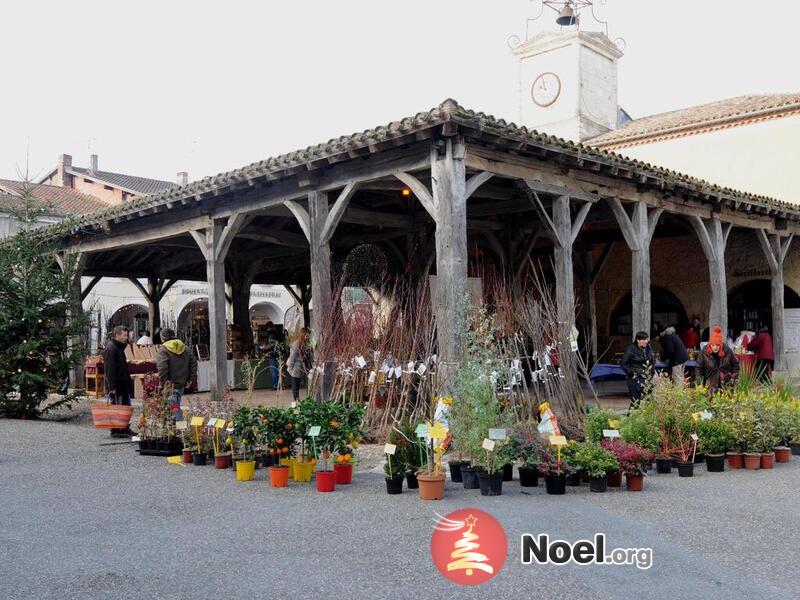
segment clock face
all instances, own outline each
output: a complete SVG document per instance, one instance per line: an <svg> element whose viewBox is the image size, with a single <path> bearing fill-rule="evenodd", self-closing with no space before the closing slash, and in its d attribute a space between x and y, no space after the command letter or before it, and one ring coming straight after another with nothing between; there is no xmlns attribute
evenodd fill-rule
<svg viewBox="0 0 800 600"><path fill-rule="evenodd" d="M554 72L546 72L539 75L534 81L531 88L531 94L533 102L540 107L547 107L551 105L558 99L561 89L561 83L559 78Z"/></svg>

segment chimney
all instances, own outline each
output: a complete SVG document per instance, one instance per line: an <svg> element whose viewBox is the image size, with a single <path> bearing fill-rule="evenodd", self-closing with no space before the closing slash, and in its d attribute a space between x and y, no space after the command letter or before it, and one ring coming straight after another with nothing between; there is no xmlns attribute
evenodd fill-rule
<svg viewBox="0 0 800 600"><path fill-rule="evenodd" d="M98 155L94 154L90 154L90 162L89 169L90 173L96 173L98 170Z"/></svg>
<svg viewBox="0 0 800 600"><path fill-rule="evenodd" d="M178 172L176 178L176 182L179 186L183 186L188 184L188 172L182 171L183 172Z"/></svg>
<svg viewBox="0 0 800 600"><path fill-rule="evenodd" d="M72 188L73 186L72 175L66 171L72 168L72 156L67 154L63 154L59 156L57 168L56 181L53 183L58 186Z"/></svg>

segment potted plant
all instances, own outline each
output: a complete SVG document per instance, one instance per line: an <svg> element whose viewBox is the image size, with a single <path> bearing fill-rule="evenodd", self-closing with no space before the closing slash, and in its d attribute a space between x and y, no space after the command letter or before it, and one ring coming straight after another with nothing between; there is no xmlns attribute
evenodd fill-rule
<svg viewBox="0 0 800 600"><path fill-rule="evenodd" d="M424 500L437 500L444 497L445 481L445 476L442 470L442 457L446 450L446 431L438 421L428 423L428 435L426 443L426 462L418 472L417 477L419 484L419 497Z"/></svg>
<svg viewBox="0 0 800 600"><path fill-rule="evenodd" d="M756 470L760 469L761 463L761 454L760 449L761 443L757 429L758 424L756 414L752 405L741 406L734 424L734 437L737 444L743 452L744 467L749 470Z"/></svg>
<svg viewBox="0 0 800 600"><path fill-rule="evenodd" d="M566 490L566 468L562 460L558 458L557 453L548 449L543 451L541 460L538 467L539 473L543 475L545 480L546 493L552 495L564 495Z"/></svg>
<svg viewBox="0 0 800 600"><path fill-rule="evenodd" d="M502 494L502 484L504 480L504 466L507 462L508 458L508 453L503 451L505 444L499 441L492 440L485 438L483 444L484 455L482 461L483 470L478 475L480 490L482 496L496 496Z"/></svg>
<svg viewBox="0 0 800 600"><path fill-rule="evenodd" d="M308 431L311 425L306 422L304 413L295 408L290 409L290 420L287 424L287 429L292 432L299 444L299 454L294 458L293 465L293 477L296 482L310 482L316 462L316 458L310 454L313 445L311 440L308 435Z"/></svg>
<svg viewBox="0 0 800 600"><path fill-rule="evenodd" d="M650 463L653 456L651 452L634 443L625 443L618 439L601 441L601 447L613 453L616 457L619 463L621 472L625 474L626 480L626 488L630 491L643 491L644 470L644 466Z"/></svg>
<svg viewBox="0 0 800 600"><path fill-rule="evenodd" d="M384 447L384 453L386 457L386 461L384 465L384 471L387 493L393 495L402 493L404 474L408 471L408 466L404 461L404 452L391 440L397 440L398 436L396 432L391 431L387 442Z"/></svg>
<svg viewBox="0 0 800 600"><path fill-rule="evenodd" d="M236 475L238 481L250 481L254 480L255 462L255 449L262 436L262 420L254 408L242 407L235 412L233 420L233 435L242 447L242 458L236 461Z"/></svg>
<svg viewBox="0 0 800 600"><path fill-rule="evenodd" d="M289 458L290 448L294 446L294 428L287 429L287 425L293 421L291 410L279 407L268 407L259 409L263 425L263 440L267 447L269 455L284 458ZM290 468L288 464L281 464L280 459L269 467L269 475L270 487L278 488L287 487Z"/></svg>
<svg viewBox="0 0 800 600"><path fill-rule="evenodd" d="M719 418L714 418L706 420L701 420L698 424L699 445L705 457L708 472L723 472L725 463L725 454L732 442L732 434L730 426L727 422Z"/></svg>
<svg viewBox="0 0 800 600"><path fill-rule="evenodd" d="M333 455L337 449L342 447L344 440L341 426L345 419L342 405L335 402L318 402L312 398L307 398L298 405L298 410L302 417L303 422L309 424L309 429L306 433L310 438L317 462L317 470L315 474L317 491L323 493L334 492L336 483L336 475L333 469ZM311 435L312 430L316 431L316 435Z"/></svg>
<svg viewBox="0 0 800 600"><path fill-rule="evenodd" d="M359 446L359 438L363 435L362 431L363 409L360 405L339 406L340 417L338 422L331 423L332 429L339 432L339 441L334 469L337 485L346 485L352 483L354 466L356 461L355 451Z"/></svg>
<svg viewBox="0 0 800 600"><path fill-rule="evenodd" d="M579 443L571 439L567 444L562 447L561 452L561 458L564 464L566 476L566 485L575 487L580 485L582 475L581 468L576 459L576 455L579 449Z"/></svg>
<svg viewBox="0 0 800 600"><path fill-rule="evenodd" d="M536 423L532 422L526 422L515 425L512 429L509 442L513 459L519 463L518 469L521 487L538 487L539 472L538 467L543 457L543 447Z"/></svg>
<svg viewBox="0 0 800 600"><path fill-rule="evenodd" d="M226 423L225 419L219 418L214 422L213 429L210 433L214 452L215 468L220 469L226 469L230 467L231 453L225 449L228 444L228 436L223 433Z"/></svg>
<svg viewBox="0 0 800 600"><path fill-rule="evenodd" d="M755 430L755 434L757 438L758 448L761 454L760 463L760 469L770 469L774 468L775 455L774 450L775 446L780 443L780 439L776 434L776 408L774 404L767 402L758 402L755 407L757 420Z"/></svg>
<svg viewBox="0 0 800 600"><path fill-rule="evenodd" d="M603 431L607 429L613 429L608 423L622 419L618 413L608 410L604 410L592 409L588 414L584 422L584 434L587 442L598 443L604 439Z"/></svg>
<svg viewBox="0 0 800 600"><path fill-rule="evenodd" d="M607 486L607 475L609 471L619 471L619 462L614 454L602 448L597 444L589 442L582 443L584 444L579 444L574 456L575 461L582 471L586 472L590 480L590 490L593 492L606 492Z"/></svg>
<svg viewBox="0 0 800 600"><path fill-rule="evenodd" d="M792 435L792 410L789 402L776 402L773 407L773 436L777 444L774 448L775 458L775 462L782 463L790 462L791 456L791 448L789 445Z"/></svg>

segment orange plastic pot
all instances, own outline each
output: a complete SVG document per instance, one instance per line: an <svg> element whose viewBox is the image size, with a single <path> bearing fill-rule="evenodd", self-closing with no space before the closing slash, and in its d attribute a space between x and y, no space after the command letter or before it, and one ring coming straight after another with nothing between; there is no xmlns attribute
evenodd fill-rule
<svg viewBox="0 0 800 600"><path fill-rule="evenodd" d="M761 453L744 453L744 465L746 469L751 470L756 470L760 469L761 465Z"/></svg>
<svg viewBox="0 0 800 600"><path fill-rule="evenodd" d="M790 462L791 458L791 448L787 446L779 446L774 449L775 455L775 462L781 463L785 463Z"/></svg>
<svg viewBox="0 0 800 600"><path fill-rule="evenodd" d="M760 461L760 469L774 469L775 455L773 451L769 453L762 453Z"/></svg>
<svg viewBox="0 0 800 600"><path fill-rule="evenodd" d="M445 478L444 474L437 475L429 474L418 474L417 478L419 486L419 495L422 500L438 500L444 497L445 483Z"/></svg>
<svg viewBox="0 0 800 600"><path fill-rule="evenodd" d="M626 490L634 492L639 492L643 491L644 475L626 475Z"/></svg>
<svg viewBox="0 0 800 600"><path fill-rule="evenodd" d="M739 469L744 467L744 463L743 454L735 452L727 452L728 465L730 469Z"/></svg>
<svg viewBox="0 0 800 600"><path fill-rule="evenodd" d="M332 492L335 490L336 476L334 471L316 471L316 487L318 492Z"/></svg>
<svg viewBox="0 0 800 600"><path fill-rule="evenodd" d="M337 485L346 485L352 483L353 473L353 467L352 463L336 463L334 466L334 471Z"/></svg>
<svg viewBox="0 0 800 600"><path fill-rule="evenodd" d="M280 488L289 486L288 485L289 468L285 466L270 466L269 471L270 487Z"/></svg>

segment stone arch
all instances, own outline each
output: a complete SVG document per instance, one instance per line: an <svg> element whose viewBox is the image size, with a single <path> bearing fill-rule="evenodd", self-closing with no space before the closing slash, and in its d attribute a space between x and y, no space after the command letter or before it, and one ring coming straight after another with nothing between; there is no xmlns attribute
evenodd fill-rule
<svg viewBox="0 0 800 600"><path fill-rule="evenodd" d="M735 334L743 330L757 331L760 326L767 326L772 332L771 281L764 278L756 278L741 283L728 290L728 319L729 329ZM800 308L800 295L788 285L784 285L784 309L791 309Z"/></svg>
<svg viewBox="0 0 800 600"><path fill-rule="evenodd" d="M676 294L665 288L658 286L651 286L651 330L660 329L673 324L682 326L688 323L688 317L683 303ZM632 322L632 292L626 292L619 300L610 314L609 325L610 336L619 336L630 337L634 334Z"/></svg>

